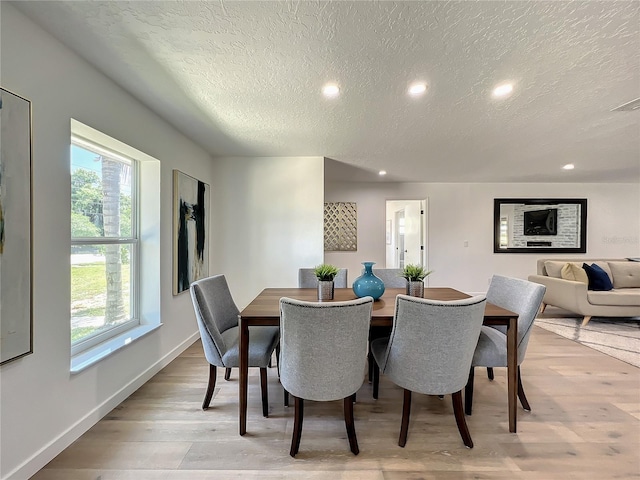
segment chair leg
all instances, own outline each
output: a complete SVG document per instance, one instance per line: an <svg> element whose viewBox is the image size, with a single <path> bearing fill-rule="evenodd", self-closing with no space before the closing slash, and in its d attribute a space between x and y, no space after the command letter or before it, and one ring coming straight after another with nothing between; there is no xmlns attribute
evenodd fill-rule
<svg viewBox="0 0 640 480"><path fill-rule="evenodd" d="M276 359L277 373L279 379L280 377L280 346L279 342L275 349L276 353Z"/></svg>
<svg viewBox="0 0 640 480"><path fill-rule="evenodd" d="M213 395L216 382L217 370L216 366L209 364L209 377L207 389L204 400L202 406L202 410L207 410L210 404Z"/></svg>
<svg viewBox="0 0 640 480"><path fill-rule="evenodd" d="M375 361L371 352L370 350L368 353L368 380L370 384L373 380L374 367Z"/></svg>
<svg viewBox="0 0 640 480"><path fill-rule="evenodd" d="M231 373L231 368L226 368L225 371L224 379L229 382Z"/></svg>
<svg viewBox="0 0 640 480"><path fill-rule="evenodd" d="M374 359L373 368L373 397L374 399L378 399L379 389L379 380L380 374L379 367L375 361Z"/></svg>
<svg viewBox="0 0 640 480"><path fill-rule="evenodd" d="M304 399L293 396L295 405L294 426L291 447L290 452L290 456L295 457L299 450L303 420L304 408Z"/></svg>
<svg viewBox="0 0 640 480"><path fill-rule="evenodd" d="M531 408L525 395L521 379L521 375L520 366L518 366L518 372L517 391L518 397L521 403L524 410L527 411L531 411Z"/></svg>
<svg viewBox="0 0 640 480"><path fill-rule="evenodd" d="M473 443L466 423L465 416L463 411L462 392L461 390L452 394L454 413L458 429L461 436L465 445L469 448L473 448Z"/></svg>
<svg viewBox="0 0 640 480"><path fill-rule="evenodd" d="M262 395L262 408L264 417L268 417L268 401L267 378L267 368L260 368L261 393Z"/></svg>
<svg viewBox="0 0 640 480"><path fill-rule="evenodd" d="M493 367L487 367L487 374L490 381L494 380L494 372Z"/></svg>
<svg viewBox="0 0 640 480"><path fill-rule="evenodd" d="M284 393L284 406L287 407L289 406L289 393L285 388Z"/></svg>
<svg viewBox="0 0 640 480"><path fill-rule="evenodd" d="M353 405L353 395L344 398L344 411L345 423L351 452L355 455L359 455L359 449L357 441L354 422Z"/></svg>
<svg viewBox="0 0 640 480"><path fill-rule="evenodd" d="M407 389L404 389L403 411L402 416L401 427L398 445L401 447L405 447L407 439L410 414L411 406L411 391Z"/></svg>
<svg viewBox="0 0 640 480"><path fill-rule="evenodd" d="M472 415L473 392L474 386L474 367L471 365L468 381L465 387L465 415Z"/></svg>

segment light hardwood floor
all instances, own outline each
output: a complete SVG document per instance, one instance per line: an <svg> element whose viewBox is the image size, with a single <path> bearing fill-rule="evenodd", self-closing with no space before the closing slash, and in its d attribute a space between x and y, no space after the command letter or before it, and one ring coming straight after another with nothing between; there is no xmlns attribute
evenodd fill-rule
<svg viewBox="0 0 640 480"><path fill-rule="evenodd" d="M640 478L640 369L535 326L522 370L524 386L533 411L528 413L519 408L518 434L508 432L505 369L496 369L496 379L490 383L481 369L477 369L473 416L466 418L476 447L468 450L462 443L455 424L450 395L443 398L414 395L407 447L397 447L402 405L402 391L382 376L379 401L371 399L371 385L366 381L358 393L355 409L356 427L361 455L350 454L342 415L342 402L306 403L300 452L294 460L288 455L293 425L293 407L285 408L275 368L269 370L270 417L261 417L258 369L250 369L248 432L243 438L238 435L237 369L228 383L220 375L211 408L206 412L199 409L205 392L208 367L198 341L34 476L33 480L151 480L278 479L412 480L425 479L512 479L543 480Z"/></svg>

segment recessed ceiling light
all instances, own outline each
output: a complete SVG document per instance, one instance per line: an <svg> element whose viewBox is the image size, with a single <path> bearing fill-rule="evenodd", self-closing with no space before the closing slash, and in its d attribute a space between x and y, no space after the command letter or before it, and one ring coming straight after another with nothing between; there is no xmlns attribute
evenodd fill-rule
<svg viewBox="0 0 640 480"><path fill-rule="evenodd" d="M573 170L575 168L574 164L567 164L562 167L565 170Z"/></svg>
<svg viewBox="0 0 640 480"><path fill-rule="evenodd" d="M415 83L410 86L408 92L411 96L419 96L423 95L426 91L428 86L424 83Z"/></svg>
<svg viewBox="0 0 640 480"><path fill-rule="evenodd" d="M384 170L380 170L379 173L380 176L383 176L387 174L388 173Z"/></svg>
<svg viewBox="0 0 640 480"><path fill-rule="evenodd" d="M511 94L513 90L513 84L509 83L508 83L497 86L494 90L493 89L492 95L497 98L502 98L507 96Z"/></svg>
<svg viewBox="0 0 640 480"><path fill-rule="evenodd" d="M338 96L340 92L340 90L338 86L334 84L328 84L323 87L322 92L325 97L330 98L334 98Z"/></svg>

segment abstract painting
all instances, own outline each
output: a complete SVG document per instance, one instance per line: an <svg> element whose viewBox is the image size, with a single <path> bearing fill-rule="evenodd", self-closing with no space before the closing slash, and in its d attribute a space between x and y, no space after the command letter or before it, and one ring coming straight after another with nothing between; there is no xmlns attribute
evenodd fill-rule
<svg viewBox="0 0 640 480"><path fill-rule="evenodd" d="M31 200L31 102L16 94L0 88L0 364L15 360L33 352L32 325L32 267L31 234L32 223Z"/></svg>
<svg viewBox="0 0 640 480"><path fill-rule="evenodd" d="M173 260L173 294L176 295L188 289L192 282L208 276L209 266L209 219L208 214L210 191L209 185L177 170L173 170L174 217Z"/></svg>

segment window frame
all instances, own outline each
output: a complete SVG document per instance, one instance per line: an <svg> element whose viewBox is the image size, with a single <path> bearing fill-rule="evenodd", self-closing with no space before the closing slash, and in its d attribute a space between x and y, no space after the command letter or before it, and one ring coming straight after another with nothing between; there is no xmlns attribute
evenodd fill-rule
<svg viewBox="0 0 640 480"><path fill-rule="evenodd" d="M131 237L71 237L70 249L75 246L98 245L130 245L130 295L129 304L130 312L129 319L120 324L109 329L86 337L71 343L71 355L75 356L141 325L140 305L141 251L141 244L139 236L140 214L141 162L130 156L74 133L71 136L70 150L73 145L95 153L99 155L103 155L129 164L131 169ZM72 158L70 153L70 168L72 163Z"/></svg>

